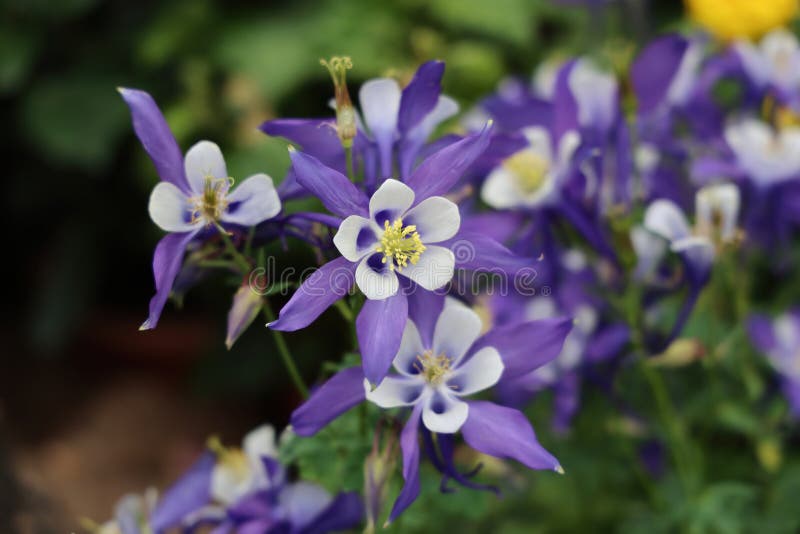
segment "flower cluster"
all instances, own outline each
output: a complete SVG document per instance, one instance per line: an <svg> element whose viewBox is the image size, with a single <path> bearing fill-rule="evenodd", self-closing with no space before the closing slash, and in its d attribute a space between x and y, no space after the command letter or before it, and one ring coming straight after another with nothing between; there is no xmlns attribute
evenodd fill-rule
<svg viewBox="0 0 800 534"><path fill-rule="evenodd" d="M363 500L350 491L334 496L313 483L295 480L281 464L271 428L263 427L248 435L241 450L225 448L217 441L161 499L136 500L136 521L124 517L131 506L121 505L116 525L125 534L213 524L218 532L323 532L357 525L365 515L371 529L381 517L391 524L418 498L424 457L441 474L443 491L450 480L468 488L493 489L457 467L455 450L466 448L533 469L565 473L559 461L540 444L523 410L544 391L553 395L551 426L559 433L569 433L587 381L599 386L631 419L641 419L612 389L619 371L640 364L654 385L657 379L648 360L674 365L691 360L680 337L702 297L722 287L737 322L748 321L751 338L776 369L793 412L800 415L800 318L795 310L774 319L748 313L738 302L747 295L736 277L737 267L768 248L780 271L791 258L780 259L800 220L800 44L788 30L775 29L756 42L741 40L733 21L717 21L724 43L703 34L661 36L643 47L628 66L611 68L597 56L547 62L538 68L533 82L510 78L456 122L459 106L441 91L444 63L424 62L405 86L388 77L362 83L356 107L347 92L348 57L324 61L335 84L335 117L324 119L274 119L260 126L265 134L289 140L290 171L276 189L270 177L257 173L234 187L217 144L201 140L183 155L150 95L135 89L119 90L132 111L133 127L161 177L150 198L151 220L168 233L156 247L153 263L156 290L143 329L155 328L170 293L198 281L202 270L220 267L242 278L228 320L228 347L262 312L290 375L305 399L291 414L290 441L324 434L323 428L360 406L362 420L376 422L374 452L366 461ZM333 306L353 330L342 327L341 338L353 337L353 353L309 392L293 362L284 333L303 330ZM314 248L321 265L295 289L276 317L268 295L254 293L247 281L264 256L256 252L273 240ZM383 510L395 457L402 460L402 486L390 510ZM317 198L328 213L282 210L304 196ZM704 2L689 2L698 21L712 16ZM384 435L389 436L385 454L376 451ZM369 443L374 429L366 427L361 436Z"/></svg>

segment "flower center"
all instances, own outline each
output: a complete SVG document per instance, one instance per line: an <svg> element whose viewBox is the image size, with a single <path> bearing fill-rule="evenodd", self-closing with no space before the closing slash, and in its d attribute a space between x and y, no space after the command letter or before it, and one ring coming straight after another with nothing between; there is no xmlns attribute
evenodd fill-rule
<svg viewBox="0 0 800 534"><path fill-rule="evenodd" d="M397 218L391 226L388 220L384 223L384 232L375 251L383 254L382 263L389 263L390 270L398 269L398 273L411 262L412 265L417 263L421 254L426 248L420 238L415 225L404 226L401 218Z"/></svg>
<svg viewBox="0 0 800 534"><path fill-rule="evenodd" d="M247 457L241 449L234 447L225 447L216 435L208 439L207 447L215 453L217 460L217 465L227 470L235 475L236 479L240 481L246 479L250 473L250 465Z"/></svg>
<svg viewBox="0 0 800 534"><path fill-rule="evenodd" d="M200 220L204 220L209 224L220 219L223 212L228 206L228 202L226 198L227 192L233 182L233 178L220 179L206 175L202 194L189 198L189 202L191 206L191 215L190 224L194 224Z"/></svg>
<svg viewBox="0 0 800 534"><path fill-rule="evenodd" d="M503 165L516 176L518 186L524 193L529 194L537 192L546 182L550 168L550 162L542 156L531 150L525 149L517 152L504 160Z"/></svg>
<svg viewBox="0 0 800 534"><path fill-rule="evenodd" d="M444 354L435 355L432 350L428 350L417 356L417 360L414 366L428 383L433 386L437 386L441 384L445 377L451 371L451 360Z"/></svg>

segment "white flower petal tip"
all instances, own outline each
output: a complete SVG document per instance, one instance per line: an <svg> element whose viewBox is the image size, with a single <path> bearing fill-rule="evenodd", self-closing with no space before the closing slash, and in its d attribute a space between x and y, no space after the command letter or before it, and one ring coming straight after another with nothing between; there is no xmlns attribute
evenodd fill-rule
<svg viewBox="0 0 800 534"><path fill-rule="evenodd" d="M565 475L565 471L561 465L557 465L554 469L554 471L560 475Z"/></svg>
<svg viewBox="0 0 800 534"><path fill-rule="evenodd" d="M153 329L150 325L150 319L146 319L140 326L138 330L141 331L145 331Z"/></svg>

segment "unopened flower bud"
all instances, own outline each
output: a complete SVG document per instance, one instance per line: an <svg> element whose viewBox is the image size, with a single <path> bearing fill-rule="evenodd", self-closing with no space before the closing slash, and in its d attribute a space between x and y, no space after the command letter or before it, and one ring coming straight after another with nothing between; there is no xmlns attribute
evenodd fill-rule
<svg viewBox="0 0 800 534"><path fill-rule="evenodd" d="M334 84L335 92L336 113L337 123L336 127L338 135L344 147L347 148L351 147L357 132L356 114L349 95L346 82L346 73L352 66L352 62L350 58L346 56L341 57L336 56L328 60L321 59L319 63L328 69Z"/></svg>
<svg viewBox="0 0 800 534"><path fill-rule="evenodd" d="M398 430L395 425L387 429L381 422L375 432L371 453L367 456L364 466L364 494L367 524L364 533L370 533L375 532L377 522L388 496L389 481L394 470L398 455L398 441L397 436ZM383 433L383 448L381 448L381 439Z"/></svg>
<svg viewBox="0 0 800 534"><path fill-rule="evenodd" d="M228 315L227 328L227 333L225 343L229 350L237 339L249 326L261 311L262 303L262 299L261 295L247 284L243 284L237 291L234 296L233 303Z"/></svg>

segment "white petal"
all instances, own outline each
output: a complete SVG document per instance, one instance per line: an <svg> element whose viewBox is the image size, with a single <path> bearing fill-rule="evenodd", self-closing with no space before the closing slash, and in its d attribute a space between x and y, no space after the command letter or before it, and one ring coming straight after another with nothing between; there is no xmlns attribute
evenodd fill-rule
<svg viewBox="0 0 800 534"><path fill-rule="evenodd" d="M564 133L559 142L558 151L558 158L560 170L565 170L571 163L574 154L580 144L581 140L579 133L573 130L571 130Z"/></svg>
<svg viewBox="0 0 800 534"><path fill-rule="evenodd" d="M281 211L281 202L271 178L265 174L256 174L246 179L227 195L228 207L222 217L223 221L246 226L253 226L276 216Z"/></svg>
<svg viewBox="0 0 800 534"><path fill-rule="evenodd" d="M336 234L333 239L334 244L339 252L348 260L352 262L358 261L371 251L376 248L381 230L376 225L372 220L356 215L351 215L342 221Z"/></svg>
<svg viewBox="0 0 800 534"><path fill-rule="evenodd" d="M403 219L404 225L415 225L423 243L437 243L451 238L456 234L460 226L460 215L457 205L444 197L434 196L424 200L406 213Z"/></svg>
<svg viewBox="0 0 800 534"><path fill-rule="evenodd" d="M684 53L677 71L673 77L669 87L665 99L668 104L676 106L680 106L684 104L689 97L697 79L696 74L705 55L705 43L696 38L689 46Z"/></svg>
<svg viewBox="0 0 800 534"><path fill-rule="evenodd" d="M277 458L278 452L276 447L275 428L268 424L264 424L252 430L244 437L243 444L243 450L250 460L260 463L260 459L265 456L270 457Z"/></svg>
<svg viewBox="0 0 800 534"><path fill-rule="evenodd" d="M758 48L748 41L738 41L733 44L733 48L739 57L745 71L757 86L762 87L769 82L770 74L770 66L768 62L764 60Z"/></svg>
<svg viewBox="0 0 800 534"><path fill-rule="evenodd" d="M457 432L468 418L468 404L442 391L436 391L427 399L427 403L423 411L423 422L430 431L438 433L449 434Z"/></svg>
<svg viewBox="0 0 800 534"><path fill-rule="evenodd" d="M393 365L398 372L404 375L410 376L419 374L415 368L418 358L425 350L418 329L413 321L408 320L404 329L399 350L393 361Z"/></svg>
<svg viewBox="0 0 800 534"><path fill-rule="evenodd" d="M409 278L425 289L431 291L441 288L453 279L455 258L453 253L447 248L435 245L428 245L419 258L416 264L409 264L405 267L399 273Z"/></svg>
<svg viewBox="0 0 800 534"><path fill-rule="evenodd" d="M215 179L227 179L228 177L226 166L221 150L217 144L209 141L200 141L191 147L186 153L184 164L187 179L191 188L194 193L199 194L203 192L206 177L211 177Z"/></svg>
<svg viewBox="0 0 800 534"><path fill-rule="evenodd" d="M382 254L375 254L362 259L356 270L355 277L356 283L366 298L373 300L383 300L397 293L399 286L399 282L394 271L390 270L387 265L381 263Z"/></svg>
<svg viewBox="0 0 800 534"><path fill-rule="evenodd" d="M711 238L717 224L719 224L720 236L722 240L729 241L734 237L740 206L740 193L738 187L730 182L703 187L696 194L695 204L697 224L702 234ZM722 219L718 221L715 220L718 215Z"/></svg>
<svg viewBox="0 0 800 534"><path fill-rule="evenodd" d="M481 318L473 311L465 306L449 306L444 308L438 319L434 329L432 348L436 355L444 354L456 364L466 353L469 348L480 335L482 328Z"/></svg>
<svg viewBox="0 0 800 534"><path fill-rule="evenodd" d="M640 226L636 226L630 230L630 236L632 245L637 257L637 265L635 271L635 277L638 279L645 279L652 275L659 263L666 253L666 244L665 240Z"/></svg>
<svg viewBox="0 0 800 534"><path fill-rule="evenodd" d="M681 210L677 205L670 201L661 199L655 201L647 208L644 219L644 227L648 230L670 241L681 239L690 235L690 229L685 216Z"/></svg>
<svg viewBox="0 0 800 534"><path fill-rule="evenodd" d="M613 120L616 108L618 86L614 76L597 68L593 61L586 59L579 59L573 68L568 79L568 84L577 104L578 110L578 122L583 127L594 127L604 130L610 127Z"/></svg>
<svg viewBox="0 0 800 534"><path fill-rule="evenodd" d="M362 85L359 94L361 111L365 122L373 136L377 138L392 135L396 129L401 97L401 91L397 82L390 78L379 78L368 81Z"/></svg>
<svg viewBox="0 0 800 534"><path fill-rule="evenodd" d="M413 405L418 401L425 388L425 382L420 378L403 377L393 376L386 376L377 387L373 391L368 379L363 380L367 399L382 408L392 408Z"/></svg>
<svg viewBox="0 0 800 534"><path fill-rule="evenodd" d="M151 194L148 208L150 216L154 223L164 230L170 232L184 232L192 230L203 224L200 220L193 224L189 223L192 208L185 194L172 184L168 182L160 182L154 188Z"/></svg>
<svg viewBox="0 0 800 534"><path fill-rule="evenodd" d="M438 125L444 121L457 114L459 110L459 106L457 102L451 98L445 95L440 95L436 105L413 129L406 133L406 138L413 139L423 142L430 136Z"/></svg>
<svg viewBox="0 0 800 534"><path fill-rule="evenodd" d="M460 396L467 395L490 388L499 381L504 369L504 365L501 356L494 347L484 347L473 355L465 362L456 368L447 379L447 387L455 394Z"/></svg>
<svg viewBox="0 0 800 534"><path fill-rule="evenodd" d="M524 198L521 194L516 182L516 176L510 171L503 166L498 166L488 175L481 190L481 197L484 202L491 207L497 209L504 209L513 208L524 204Z"/></svg>
<svg viewBox="0 0 800 534"><path fill-rule="evenodd" d="M369 203L370 215L380 228L384 228L385 221L389 221L390 225L397 218L402 217L414 202L415 195L412 189L398 180L392 179L386 179L372 196Z"/></svg>
<svg viewBox="0 0 800 534"><path fill-rule="evenodd" d="M553 157L553 152L550 132L545 128L538 126L524 128L522 132L528 141L529 145L528 148L548 161L552 161Z"/></svg>
<svg viewBox="0 0 800 534"><path fill-rule="evenodd" d="M212 471L210 485L210 493L213 499L224 504L231 504L249 492L253 487L253 477L248 466L248 471L244 473L224 463L217 462Z"/></svg>

